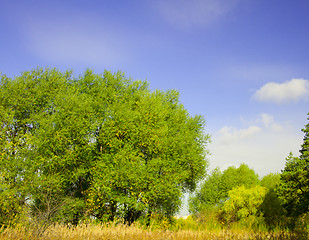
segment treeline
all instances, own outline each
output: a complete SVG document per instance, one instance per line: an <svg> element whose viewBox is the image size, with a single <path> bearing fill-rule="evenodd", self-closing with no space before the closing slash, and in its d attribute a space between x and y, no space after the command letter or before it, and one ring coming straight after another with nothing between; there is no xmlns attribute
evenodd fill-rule
<svg viewBox="0 0 309 240"><path fill-rule="evenodd" d="M96 74L89 70L76 78L71 71L61 72L55 69L37 69L13 78L1 75L0 90L0 227L9 228L20 222L34 226L39 237L51 223L75 225L90 220L101 222L119 221L129 225L137 220L148 227L152 218L168 226L174 221L173 217L180 209L184 192L192 192L188 207L194 217L183 223L192 226L197 223L218 228L231 228L239 226L254 229L266 228L266 230L308 228L309 187L309 124L302 130L305 134L299 157L289 156L284 170L279 174L270 174L261 179L254 171L244 164L239 167L230 167L222 172L217 168L206 176L208 135L204 131L205 122L202 116L190 116L179 100L178 91L151 91L146 81L133 81L120 72L113 73L106 71L102 74ZM175 227L182 224L180 219Z"/></svg>
<svg viewBox="0 0 309 240"><path fill-rule="evenodd" d="M230 167L222 172L219 168L214 169L211 173L206 176L200 187L189 199L189 211L193 214L194 218L198 223L216 227L239 228L274 230L280 230L287 229L309 232L309 127L309 123L302 130L305 134L299 157L294 157L291 152L286 161L285 168L279 173L271 173L260 179L256 173L245 164L240 165L238 168ZM208 222L211 218L211 223Z"/></svg>
<svg viewBox="0 0 309 240"><path fill-rule="evenodd" d="M183 192L194 190L199 180L204 177L207 163L205 147L209 136L204 134L204 119L200 116L190 116L179 100L178 91L151 91L145 81L133 81L120 72L113 74L107 71L102 74L96 74L89 70L76 78L71 71L61 72L55 69L37 69L13 78L2 75L0 86L0 227L12 226L19 221L31 221L40 226L53 222L76 224L84 220L91 219L98 221L112 221L118 219L129 225L139 218L144 218L146 226L153 215L170 218L178 211L181 205Z"/></svg>
<svg viewBox="0 0 309 240"><path fill-rule="evenodd" d="M267 175L260 180L257 174L245 164L242 164L237 168L233 166L228 168L222 172L217 168L212 171L207 177L199 190L189 199L189 209L200 221L204 221L210 215L219 223L223 226L230 226L236 223L239 225L251 228L260 227L257 225L266 223L271 228L279 227L281 222L281 218L283 214L283 208L277 194L274 191L280 182L280 174L271 174Z"/></svg>

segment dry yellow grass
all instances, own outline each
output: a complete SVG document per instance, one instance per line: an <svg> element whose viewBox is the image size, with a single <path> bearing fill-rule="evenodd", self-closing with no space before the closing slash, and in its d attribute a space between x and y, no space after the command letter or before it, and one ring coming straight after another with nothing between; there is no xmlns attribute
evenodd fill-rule
<svg viewBox="0 0 309 240"><path fill-rule="evenodd" d="M240 231L197 231L190 230L186 231L182 230L178 231L160 230L152 230L139 228L135 226L130 226L130 227L123 225L112 226L102 225L84 225L69 229L69 228L57 224L56 226L50 227L40 239L53 240L58 240L62 239L69 240L145 240L187 240L222 239L278 239L282 240L295 239L306 239L305 237L297 236L293 234L285 232L277 233L259 233ZM36 239L35 238L30 231L23 228L17 228L13 229L7 229L0 234L0 240L19 240L23 239L28 240Z"/></svg>

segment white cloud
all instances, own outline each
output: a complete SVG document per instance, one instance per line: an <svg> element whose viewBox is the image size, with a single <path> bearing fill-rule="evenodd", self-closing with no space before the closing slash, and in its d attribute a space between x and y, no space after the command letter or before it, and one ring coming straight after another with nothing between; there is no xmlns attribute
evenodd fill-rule
<svg viewBox="0 0 309 240"><path fill-rule="evenodd" d="M269 82L256 91L253 97L255 99L262 102L273 102L278 103L291 102L295 102L301 99L308 99L309 97L309 82L308 80L300 79L292 79L292 80L282 83Z"/></svg>
<svg viewBox="0 0 309 240"><path fill-rule="evenodd" d="M233 127L230 127L226 126L222 128L219 131L220 136L219 139L222 143L227 144L240 140L244 139L249 138L254 135L261 131L261 128L256 126L251 126L245 129L237 129Z"/></svg>
<svg viewBox="0 0 309 240"><path fill-rule="evenodd" d="M242 163L246 163L252 168L261 176L262 176L271 172L279 172L284 168L285 160L291 150L297 157L299 154L298 150L299 150L304 136L300 130L286 123L276 122L273 116L264 113L257 116L254 120L245 122L250 125L240 128L225 126L223 127L212 136L212 143L208 146L211 153L209 158L210 164L210 168L212 169L218 166L222 169L224 169L232 165L237 166Z"/></svg>
<svg viewBox="0 0 309 240"><path fill-rule="evenodd" d="M284 127L287 127L287 124L285 124L285 126L282 124L275 122L274 117L268 114L262 113L262 115L261 113L256 121L258 123L262 123L265 128L271 131L278 132L283 131Z"/></svg>
<svg viewBox="0 0 309 240"><path fill-rule="evenodd" d="M165 20L172 25L179 28L185 28L195 26L205 26L222 17L233 9L240 0L163 0L155 2L159 11Z"/></svg>

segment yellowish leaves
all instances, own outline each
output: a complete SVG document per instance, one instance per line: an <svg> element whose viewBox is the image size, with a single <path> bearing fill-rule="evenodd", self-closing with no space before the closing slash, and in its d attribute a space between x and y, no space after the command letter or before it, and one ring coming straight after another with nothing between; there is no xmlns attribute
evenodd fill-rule
<svg viewBox="0 0 309 240"><path fill-rule="evenodd" d="M242 219L247 217L251 215L256 215L258 207L262 204L267 191L266 187L256 186L249 188L245 188L244 186L240 186L232 189L229 193L229 198L224 204L221 210L225 218L228 223L231 219Z"/></svg>

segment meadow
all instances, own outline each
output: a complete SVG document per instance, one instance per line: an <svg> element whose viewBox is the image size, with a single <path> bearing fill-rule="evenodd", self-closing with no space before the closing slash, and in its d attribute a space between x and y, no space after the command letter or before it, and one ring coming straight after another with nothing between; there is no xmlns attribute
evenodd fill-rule
<svg viewBox="0 0 309 240"><path fill-rule="evenodd" d="M154 226L147 228L132 224L134 225L129 226L121 224L82 224L75 227L69 227L57 224L52 226L51 226L40 236L37 235L35 229L24 227L23 226L11 228L3 229L0 235L0 240L26 240L39 239L58 240L62 239L71 240L122 240L164 240L186 240L219 239L267 239L290 240L308 239L306 234L284 231L271 232L241 229L214 229L210 230L204 229L197 230L191 229L175 229L173 230L158 228Z"/></svg>
<svg viewBox="0 0 309 240"><path fill-rule="evenodd" d="M46 70L37 68L12 79L2 75L0 82L0 239L186 239L308 239L309 225L308 199L309 187L309 122L302 131L305 135L299 157L294 157L292 153L287 157L285 167L281 173L269 174L260 179L259 175L247 165L231 166L222 171L217 167L211 172L207 171L209 152L206 148L211 136L204 131L206 121L202 115L191 116L179 100L179 94L176 90L152 91L146 81L133 81L122 72L97 74L90 70L76 78L71 71ZM188 202L188 209L192 216L185 219L174 219L182 204L183 196L185 192L192 193Z"/></svg>

